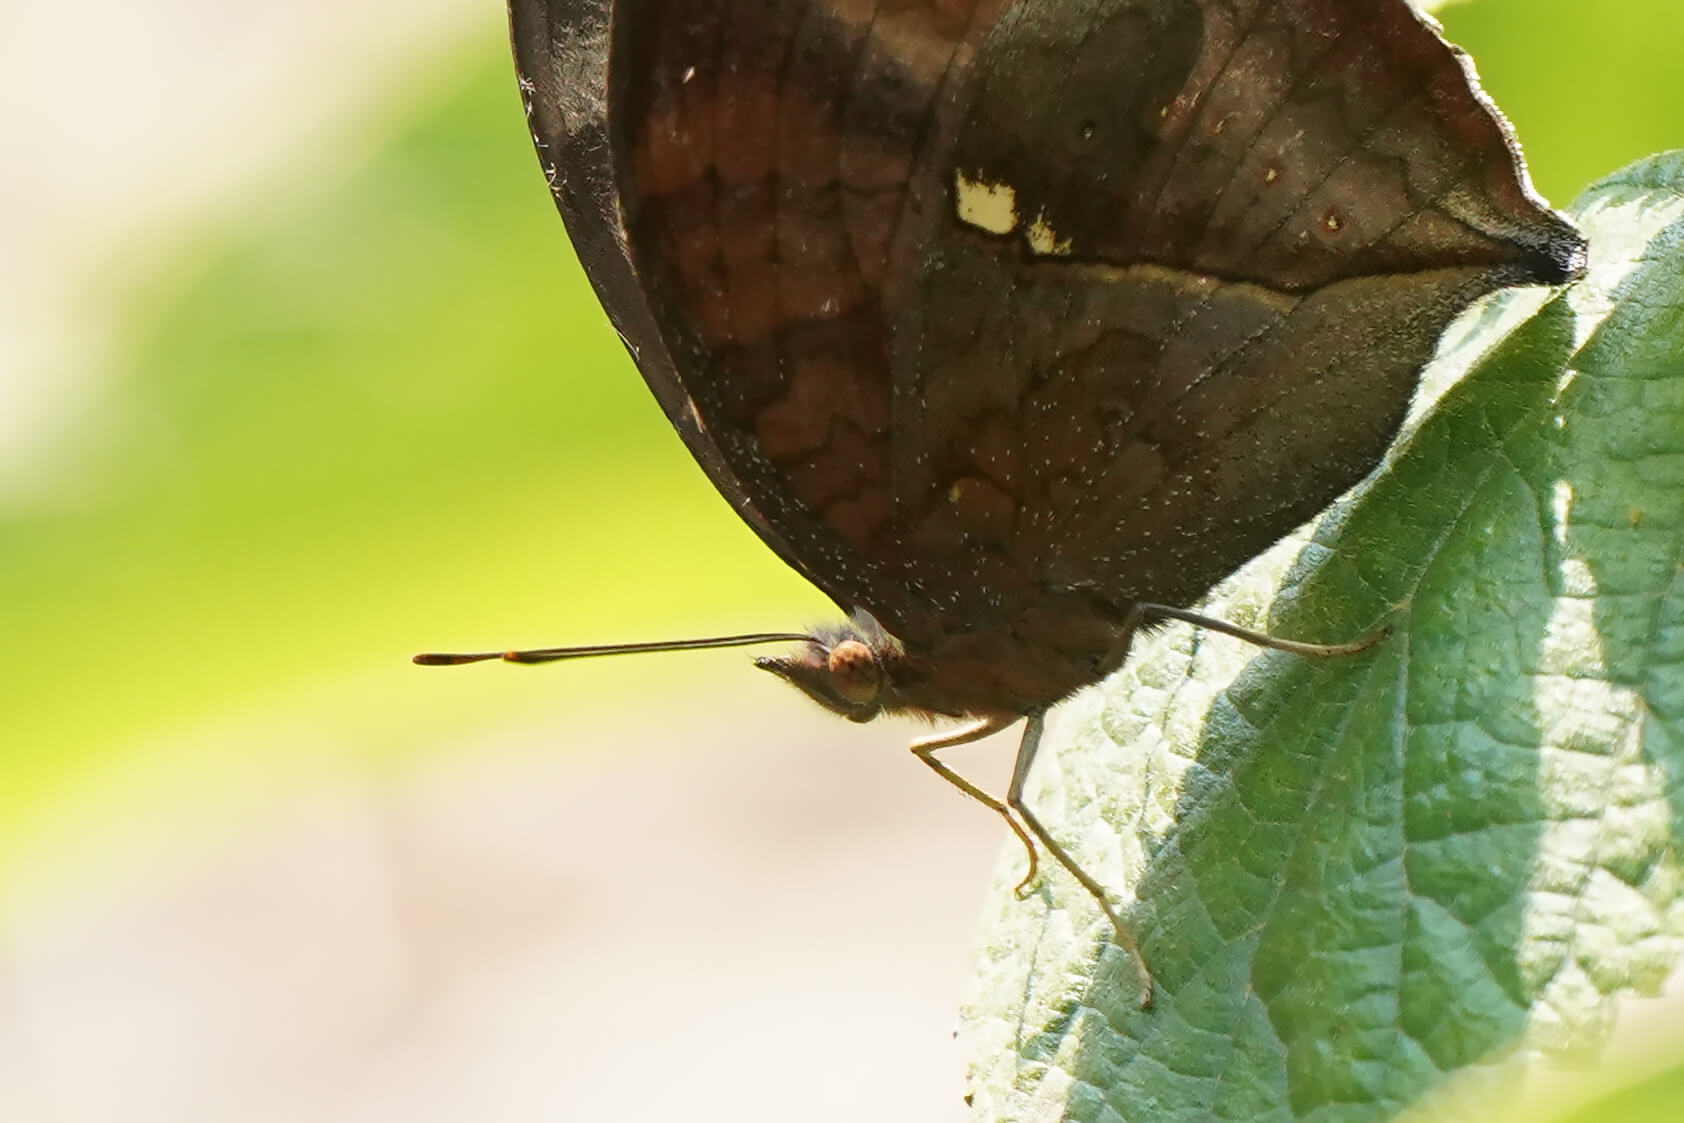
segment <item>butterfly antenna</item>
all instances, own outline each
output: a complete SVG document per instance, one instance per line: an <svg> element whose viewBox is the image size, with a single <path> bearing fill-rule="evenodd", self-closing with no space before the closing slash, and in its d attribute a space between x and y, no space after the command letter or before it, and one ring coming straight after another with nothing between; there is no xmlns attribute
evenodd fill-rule
<svg viewBox="0 0 1684 1123"><path fill-rule="evenodd" d="M753 633L747 634L691 639L475 653L425 653L412 656L412 663L425 666L449 666L497 660L514 663L534 664L589 657L657 652L702 650L782 642L804 642L813 638L805 633Z"/></svg>

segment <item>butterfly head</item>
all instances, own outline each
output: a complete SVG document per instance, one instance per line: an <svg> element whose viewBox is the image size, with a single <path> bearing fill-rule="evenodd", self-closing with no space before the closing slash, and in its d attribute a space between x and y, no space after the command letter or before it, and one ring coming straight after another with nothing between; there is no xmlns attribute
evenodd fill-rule
<svg viewBox="0 0 1684 1123"><path fill-rule="evenodd" d="M846 625L815 631L797 655L757 658L754 665L787 681L828 710L856 722L868 722L886 710L897 708L889 667L901 656L900 644L864 611L857 611Z"/></svg>

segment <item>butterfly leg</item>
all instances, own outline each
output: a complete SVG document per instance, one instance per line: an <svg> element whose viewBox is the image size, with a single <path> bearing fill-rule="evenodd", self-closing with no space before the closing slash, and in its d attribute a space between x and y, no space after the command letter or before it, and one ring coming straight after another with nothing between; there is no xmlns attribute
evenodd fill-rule
<svg viewBox="0 0 1684 1123"><path fill-rule="evenodd" d="M1202 628L1231 636L1260 647L1302 655L1321 657L1357 654L1375 645L1390 633L1390 626L1384 626L1354 641L1340 644L1317 644L1283 639L1184 609L1147 602L1137 602L1130 607L1123 629L1131 633L1139 624L1169 619L1180 620Z"/></svg>
<svg viewBox="0 0 1684 1123"><path fill-rule="evenodd" d="M1029 714L1016 760L1006 803L1024 822L1047 851L1097 902L1112 925L1116 943L1127 951L1135 964L1142 988L1139 1005L1143 1009L1150 1008L1153 998L1153 980L1138 943L1132 932L1113 908L1103 886L1080 866L1048 832L1024 801L1023 790L1040 743L1043 726L1043 712Z"/></svg>
<svg viewBox="0 0 1684 1123"><path fill-rule="evenodd" d="M1005 804L972 784L936 757L937 751L981 739L1014 724L1017 717L1001 718L994 717L980 719L959 729L916 739L910 747L913 753L945 780L968 796L1001 815L1023 844L1028 856L1028 871L1013 891L1019 893L1035 878L1038 870L1038 856L1032 839Z"/></svg>

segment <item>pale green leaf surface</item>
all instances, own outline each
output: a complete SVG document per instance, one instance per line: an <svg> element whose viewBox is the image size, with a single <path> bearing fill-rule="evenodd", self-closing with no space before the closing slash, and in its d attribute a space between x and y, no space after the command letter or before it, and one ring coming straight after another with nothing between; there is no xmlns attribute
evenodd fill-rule
<svg viewBox="0 0 1684 1123"><path fill-rule="evenodd" d="M1295 638L1335 642L1387 623L1390 636L1360 656L1313 662L1174 627L1150 638L1120 675L1055 712L1028 794L1047 822L1124 902L1158 983L1154 1009L1139 1011L1133 964L1103 941L1098 909L1061 873L1052 873L1022 902L1010 897L1023 855L1007 850L975 997L965 1016L975 1116L984 1120L1380 1120L1418 1111L1435 1119L1483 1117L1535 1056L1584 1058L1607 1031L1615 995L1656 991L1680 951L1684 748L1684 325L1684 157L1644 161L1591 189L1573 210L1593 246L1589 277L1564 292L1513 292L1472 313L1453 331L1428 378L1418 422L1375 475L1304 540L1282 544L1217 591L1210 613Z"/></svg>

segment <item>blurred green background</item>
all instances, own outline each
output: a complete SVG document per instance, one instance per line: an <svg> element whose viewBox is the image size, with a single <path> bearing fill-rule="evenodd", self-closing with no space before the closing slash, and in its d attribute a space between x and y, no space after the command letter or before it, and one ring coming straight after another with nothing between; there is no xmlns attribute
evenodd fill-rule
<svg viewBox="0 0 1684 1123"><path fill-rule="evenodd" d="M92 770L169 740L167 732L232 710L276 705L323 686L343 699L347 752L412 752L419 732L523 704L535 683L519 671L448 684L407 664L412 650L517 646L796 623L821 605L738 525L665 425L590 292L539 175L502 42L481 34L385 115L390 124L337 179L285 198L262 190L249 207L199 231L152 275L134 279L108 374L44 472L19 464L30 477L0 526L10 636L0 673L10 698L0 854ZM604 663L545 677L544 694L640 688L650 668Z"/></svg>
<svg viewBox="0 0 1684 1123"><path fill-rule="evenodd" d="M0 431L0 698L0 900L90 899L146 862L147 838L210 848L254 813L306 790L324 767L402 772L486 725L573 707L604 713L656 706L673 681L747 674L740 656L518 669L417 670L406 661L412 651L601 641L796 626L830 615L828 604L782 567L720 501L661 418L576 266L531 151L494 3L463 15L311 129L288 128L289 99L274 96L243 127L279 137L262 168L162 233L116 222L131 193L124 166L94 163L102 190L87 193L109 237L64 323L63 353L79 356L75 377L57 371L53 340L24 357L0 350L0 384L36 403L52 423ZM1440 13L1519 132L1538 188L1559 206L1596 177L1646 153L1684 144L1684 10L1673 0L1479 0ZM77 53L80 31L66 22L44 40L67 48L23 68L43 151L103 143L72 116L57 117L62 84L94 82ZM40 181L39 154L11 149L9 175ZM163 191L195 179L201 166L189 158L159 176ZM95 25L110 3L36 17ZM8 283L24 292L36 267L14 253ZM24 248L49 264L56 242L37 236ZM243 25L233 50L249 51L262 32ZM297 74L299 83L339 81L327 72ZM199 27L199 50L218 41Z"/></svg>

